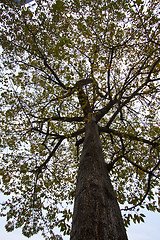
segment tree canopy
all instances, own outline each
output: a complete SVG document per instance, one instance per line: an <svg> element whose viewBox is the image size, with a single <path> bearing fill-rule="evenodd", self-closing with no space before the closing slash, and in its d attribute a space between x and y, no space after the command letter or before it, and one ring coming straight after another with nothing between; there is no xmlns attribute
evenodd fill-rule
<svg viewBox="0 0 160 240"><path fill-rule="evenodd" d="M160 199L159 183L160 155L160 121L159 117L160 109L160 80L159 69L160 65L159 18L159 0L133 0L127 1L123 0L59 0L55 1L45 0L38 0L34 7L20 6L12 0L2 0L0 4L1 81L0 118L1 138L0 146L2 154L0 166L0 173L2 180L0 189L2 193L8 196L8 200L2 203L1 215L7 217L6 229L11 232L15 228L22 227L23 234L29 237L41 230L46 239L54 235L54 228L58 226L63 234L70 234L70 220L72 213L70 206L73 202L78 165L85 134L85 124L89 121L89 116L94 116L99 127L99 131L106 164L106 169L109 173L119 202L121 206L125 224L129 225L131 219L135 222L144 221L144 216L141 212L141 208L160 212L158 199Z"/></svg>

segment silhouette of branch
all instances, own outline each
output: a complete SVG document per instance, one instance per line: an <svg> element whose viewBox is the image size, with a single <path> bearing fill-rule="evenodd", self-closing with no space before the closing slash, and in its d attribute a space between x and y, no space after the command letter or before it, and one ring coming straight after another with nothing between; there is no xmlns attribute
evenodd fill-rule
<svg viewBox="0 0 160 240"><path fill-rule="evenodd" d="M42 170L43 167L44 169L47 165L47 164L50 160L60 145L64 139L64 137L61 137L61 138L50 153L46 160L39 166L37 167L36 171L38 174L39 175Z"/></svg>
<svg viewBox="0 0 160 240"><path fill-rule="evenodd" d="M34 123L50 121L55 121L70 122L82 122L84 119L84 117L65 117L55 116L44 118L40 118L35 116L33 117L40 119L36 121L36 120L32 122Z"/></svg>
<svg viewBox="0 0 160 240"><path fill-rule="evenodd" d="M44 64L50 71L53 75L56 80L58 85L62 87L64 89L66 89L66 87L60 80L58 76L55 72L50 66L47 62L46 58L44 56L43 58Z"/></svg>
<svg viewBox="0 0 160 240"><path fill-rule="evenodd" d="M120 210L126 211L131 210L132 210L139 206L143 203L147 196L150 190L151 181L152 173L153 172L149 172L148 177L148 182L146 192L142 199L135 205L131 207L128 207Z"/></svg>
<svg viewBox="0 0 160 240"><path fill-rule="evenodd" d="M142 142L152 146L152 147L156 147L160 145L158 142L154 142L154 140L152 141L136 136L135 135L123 132L122 132L115 130L112 129L107 127L99 127L99 131L101 132L105 132L110 134L111 133L117 136L127 138L131 140L134 140Z"/></svg>
<svg viewBox="0 0 160 240"><path fill-rule="evenodd" d="M160 165L160 158L159 160L155 166L153 167L151 171L149 171L146 169L144 169L139 165L135 163L125 156L123 157L133 165L144 172L146 172L148 175L148 181L147 188L145 194L141 200L135 205L131 207L128 207L124 209L120 209L126 211L135 209L138 205L139 206L143 203L147 196L150 190L151 180L152 176L157 177L155 178L159 178L152 172L154 172L156 168Z"/></svg>
<svg viewBox="0 0 160 240"><path fill-rule="evenodd" d="M111 93L110 78L111 67L113 59L113 57L114 49L116 48L112 47L110 55L109 65L110 67L108 69L108 73L107 71L108 76L107 77L107 81L108 89L109 99L112 100Z"/></svg>

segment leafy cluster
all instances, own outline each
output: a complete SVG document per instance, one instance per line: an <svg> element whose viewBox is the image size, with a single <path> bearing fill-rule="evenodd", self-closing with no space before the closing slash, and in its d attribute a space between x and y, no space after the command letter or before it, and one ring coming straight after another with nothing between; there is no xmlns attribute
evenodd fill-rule
<svg viewBox="0 0 160 240"><path fill-rule="evenodd" d="M73 201L78 164L85 133L85 125L92 114L98 123L106 165L106 171L109 171L116 193L119 202L125 212L124 217L127 226L132 218L134 222L144 221L144 215L139 213L140 208L146 208L153 211L160 211L156 197L160 198L159 185L159 174L160 158L159 154L160 122L159 116L160 106L160 77L159 73L160 59L159 25L158 0L143 1L139 0L121 1L123 0L59 0L55 1L47 0L38 0L34 6L21 6L10 0L2 0L0 6L1 77L0 126L2 157L0 165L0 173L2 177L1 192L10 197L7 201L2 203L1 216L7 216L6 230L11 231L15 228L22 227L23 234L29 237L41 230L46 239L56 239L53 228L58 227L65 234L70 234L70 220L72 213L70 206ZM134 210L134 214L127 214L125 210Z"/></svg>

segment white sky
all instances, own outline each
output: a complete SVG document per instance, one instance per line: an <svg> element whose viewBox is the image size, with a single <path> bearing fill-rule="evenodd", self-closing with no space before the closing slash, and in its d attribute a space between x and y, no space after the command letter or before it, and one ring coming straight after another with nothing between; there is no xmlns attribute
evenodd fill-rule
<svg viewBox="0 0 160 240"><path fill-rule="evenodd" d="M160 214L146 211L148 212L144 213L146 214L145 223L135 224L131 224L131 225L128 229L128 239L131 240L160 240ZM18 229L10 233L6 232L5 228L4 227L5 223L5 219L4 218L0 218L0 240L27 240L28 238L23 236L20 229ZM42 238L40 234L38 234L28 239L31 240L44 240L44 238ZM65 237L64 240L69 240L69 237Z"/></svg>

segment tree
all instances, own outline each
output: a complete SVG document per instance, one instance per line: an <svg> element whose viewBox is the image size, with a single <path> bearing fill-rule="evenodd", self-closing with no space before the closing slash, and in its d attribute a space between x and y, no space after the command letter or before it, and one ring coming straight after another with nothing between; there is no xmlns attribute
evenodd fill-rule
<svg viewBox="0 0 160 240"><path fill-rule="evenodd" d="M135 0L126 1L112 0L108 2L104 0L64 0L58 0L54 2L49 0L38 0L34 9L26 6L20 6L13 1L3 0L0 8L1 20L1 100L1 142L2 156L0 173L2 177L1 192L10 198L1 205L1 216L7 216L6 230L11 231L21 226L23 234L28 237L40 231L46 239L55 239L62 238L54 234L54 228L58 226L63 234L70 234L70 220L72 213L70 207L75 197L71 240L88 239L127 239L124 226L128 226L131 219L135 222L144 221L144 215L140 210L144 208L153 211L160 211L157 200L160 196L159 189L159 168L160 164L159 149L159 141L160 135L159 120L160 100L159 69L160 57L158 1L154 0L147 1ZM120 211L117 200L122 208L123 220Z"/></svg>

